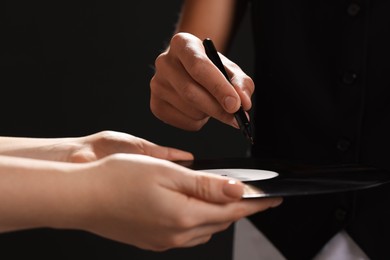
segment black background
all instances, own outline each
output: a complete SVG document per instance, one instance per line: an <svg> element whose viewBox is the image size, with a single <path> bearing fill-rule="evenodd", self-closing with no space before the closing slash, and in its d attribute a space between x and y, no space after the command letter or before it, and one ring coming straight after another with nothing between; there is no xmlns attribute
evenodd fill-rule
<svg viewBox="0 0 390 260"><path fill-rule="evenodd" d="M172 146L193 152L197 158L220 158L246 156L249 144L239 131L216 121L212 120L199 132L187 132L165 124L154 117L149 108L149 82L153 74L154 60L167 44L174 30L182 0L165 1L79 1L76 5L63 1L6 1L0 4L1 48L0 56L1 78L0 111L1 115L0 134L13 136L54 137L87 135L102 130L113 130L125 132L141 137L162 145ZM41 230L7 234L0 236L0 247L13 255L23 254L42 256L55 254L54 259L74 259L88 257L118 259L189 259L210 258L229 259L231 255L232 232L232 228L213 237L210 243L190 249L181 249L160 253L147 252L81 232ZM249 22L247 16L234 41L228 56L239 65L250 75L252 74L252 47Z"/></svg>

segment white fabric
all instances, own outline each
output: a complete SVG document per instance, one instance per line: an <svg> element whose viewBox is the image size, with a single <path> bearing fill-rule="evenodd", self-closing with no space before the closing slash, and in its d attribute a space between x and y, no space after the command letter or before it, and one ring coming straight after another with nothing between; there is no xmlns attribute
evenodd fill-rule
<svg viewBox="0 0 390 260"><path fill-rule="evenodd" d="M233 251L233 260L287 260L270 242L250 221L244 218L235 223L235 227ZM350 237L346 232L342 231L337 234L330 240L313 260L367 260L369 259L364 253Z"/></svg>
<svg viewBox="0 0 390 260"><path fill-rule="evenodd" d="M332 259L353 260L365 260L369 259L362 250L352 239L345 231L342 231L337 234L328 242L314 259L315 260L327 260Z"/></svg>

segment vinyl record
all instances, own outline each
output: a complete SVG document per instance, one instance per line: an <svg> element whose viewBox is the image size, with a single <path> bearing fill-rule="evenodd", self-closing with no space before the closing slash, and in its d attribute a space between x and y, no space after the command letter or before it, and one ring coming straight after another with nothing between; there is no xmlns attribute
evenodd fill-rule
<svg viewBox="0 0 390 260"><path fill-rule="evenodd" d="M266 161L254 158L230 158L226 159L199 160L180 162L178 163L191 169L229 177L238 179L246 184L246 188L243 198L254 198L296 196L322 194L358 190L371 188L388 183L390 182L390 171L379 169L374 167L354 164L332 165L300 164L300 163Z"/></svg>

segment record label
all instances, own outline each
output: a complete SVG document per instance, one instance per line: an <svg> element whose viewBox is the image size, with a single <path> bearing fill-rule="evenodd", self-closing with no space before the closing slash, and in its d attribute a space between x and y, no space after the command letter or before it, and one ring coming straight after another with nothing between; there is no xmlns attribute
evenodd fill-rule
<svg viewBox="0 0 390 260"><path fill-rule="evenodd" d="M224 168L222 169L210 169L200 170L203 172L211 173L216 174L222 176L233 178L242 181L258 181L273 178L279 175L277 173L273 171L272 171L257 169L232 168Z"/></svg>

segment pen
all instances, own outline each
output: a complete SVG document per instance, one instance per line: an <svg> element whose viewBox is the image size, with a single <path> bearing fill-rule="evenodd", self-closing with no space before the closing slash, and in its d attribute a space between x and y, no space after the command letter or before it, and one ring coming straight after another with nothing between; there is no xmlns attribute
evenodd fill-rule
<svg viewBox="0 0 390 260"><path fill-rule="evenodd" d="M204 48L206 53L208 57L213 63L223 74L228 81L230 83L231 83L223 64L213 43L211 39L207 38L203 41ZM252 132L252 128L244 110L243 109L241 105L239 109L236 113L235 111L234 115L235 117L241 130L246 137L251 143L253 146L254 142Z"/></svg>

